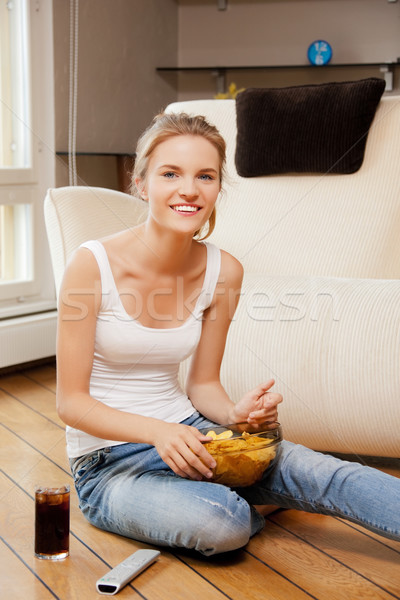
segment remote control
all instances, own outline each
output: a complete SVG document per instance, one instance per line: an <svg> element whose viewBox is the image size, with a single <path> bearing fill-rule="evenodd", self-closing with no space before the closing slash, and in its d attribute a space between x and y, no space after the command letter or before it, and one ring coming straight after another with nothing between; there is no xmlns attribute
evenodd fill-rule
<svg viewBox="0 0 400 600"><path fill-rule="evenodd" d="M159 551L148 549L142 549L135 552L110 571L96 582L97 591L101 594L108 595L114 595L124 587L128 583L150 565L154 562L160 553Z"/></svg>

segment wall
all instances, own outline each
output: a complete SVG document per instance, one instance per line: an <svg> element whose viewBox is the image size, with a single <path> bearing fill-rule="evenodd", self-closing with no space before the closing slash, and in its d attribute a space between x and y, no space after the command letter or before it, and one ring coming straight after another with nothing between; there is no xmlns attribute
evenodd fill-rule
<svg viewBox="0 0 400 600"><path fill-rule="evenodd" d="M333 48L332 63L355 63L396 61L400 54L400 3L380 0L227 0L227 11L217 11L217 0L179 0L179 26L178 65L183 66L228 65L308 65L307 50L310 43L317 39L327 39ZM355 69L299 69L249 72L229 71L227 83L234 80L238 87L263 86L268 87L338 80L358 79L371 76L383 77L378 68L363 67ZM212 97L216 91L215 79L209 74L195 73L179 74L178 97L182 100L197 97ZM399 87L400 66L396 69L395 86Z"/></svg>
<svg viewBox="0 0 400 600"><path fill-rule="evenodd" d="M82 152L111 153L133 153L139 135L148 124L153 116L167 104L176 99L176 87L173 82L164 80L156 75L155 67L163 61L176 65L178 36L177 21L177 6L175 0L80 0L79 5L79 56L77 149ZM58 152L68 150L69 76L69 20L70 2L66 0L53 0L54 17L55 72L56 138L56 148Z"/></svg>
<svg viewBox="0 0 400 600"><path fill-rule="evenodd" d="M400 2L381 0L227 0L227 11L217 11L217 0L81 0L79 4L79 59L77 147L79 151L98 154L86 158L78 157L78 183L118 188L117 160L100 154L132 153L139 135L158 111L176 99L212 98L216 92L216 79L209 73L157 74L156 66L253 65L305 64L304 68L267 71L230 71L226 78L227 84L233 81L240 87L262 86L269 87L357 79L372 76L382 77L378 67L307 69L307 47L314 39L327 39L333 47L333 63L395 61L400 55ZM66 152L68 145L69 61L69 0L53 0L54 12L56 133L56 150ZM57 185L68 185L65 156L58 159ZM395 91L399 94L400 72L400 66L395 71Z"/></svg>

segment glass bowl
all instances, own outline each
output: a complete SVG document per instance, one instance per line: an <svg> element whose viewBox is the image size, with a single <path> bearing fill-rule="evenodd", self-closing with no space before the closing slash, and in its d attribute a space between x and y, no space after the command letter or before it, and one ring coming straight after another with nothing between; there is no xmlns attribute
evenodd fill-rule
<svg viewBox="0 0 400 600"><path fill-rule="evenodd" d="M263 473L275 457L277 448L282 440L282 431L279 422L272 422L259 425L252 425L245 423L231 425L210 427L206 429L200 429L201 433L211 437L211 442L205 442L206 449L213 457L217 463L210 481L223 484L232 487L246 487L254 484L262 478Z"/></svg>

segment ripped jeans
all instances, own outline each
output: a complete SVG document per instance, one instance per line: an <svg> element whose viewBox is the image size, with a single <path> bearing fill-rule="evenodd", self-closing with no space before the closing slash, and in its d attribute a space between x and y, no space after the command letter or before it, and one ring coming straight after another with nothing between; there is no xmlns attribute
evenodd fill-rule
<svg viewBox="0 0 400 600"><path fill-rule="evenodd" d="M162 460L153 446L128 443L102 449L70 461L82 512L90 523L98 527L145 543L196 550L207 556L240 548L246 545L251 536L261 531L265 525L265 520L251 505L272 504L282 507L341 517L389 538L400 541L400 480L372 468L318 453L299 445L283 441L274 460L265 472L261 481L251 487L235 489L205 481L192 481L176 475ZM195 412L184 424L202 428L211 423Z"/></svg>

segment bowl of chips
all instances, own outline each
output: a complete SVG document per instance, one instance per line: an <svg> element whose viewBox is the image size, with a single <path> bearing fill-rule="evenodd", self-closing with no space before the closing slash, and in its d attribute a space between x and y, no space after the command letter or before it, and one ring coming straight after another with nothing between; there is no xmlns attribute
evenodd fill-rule
<svg viewBox="0 0 400 600"><path fill-rule="evenodd" d="M210 438L210 442L205 442L205 446L216 462L211 481L233 487L246 487L252 485L261 479L264 472L275 457L277 449L282 439L282 431L279 422L272 422L259 425L252 425L245 422L224 427L218 426L200 430L202 434Z"/></svg>

